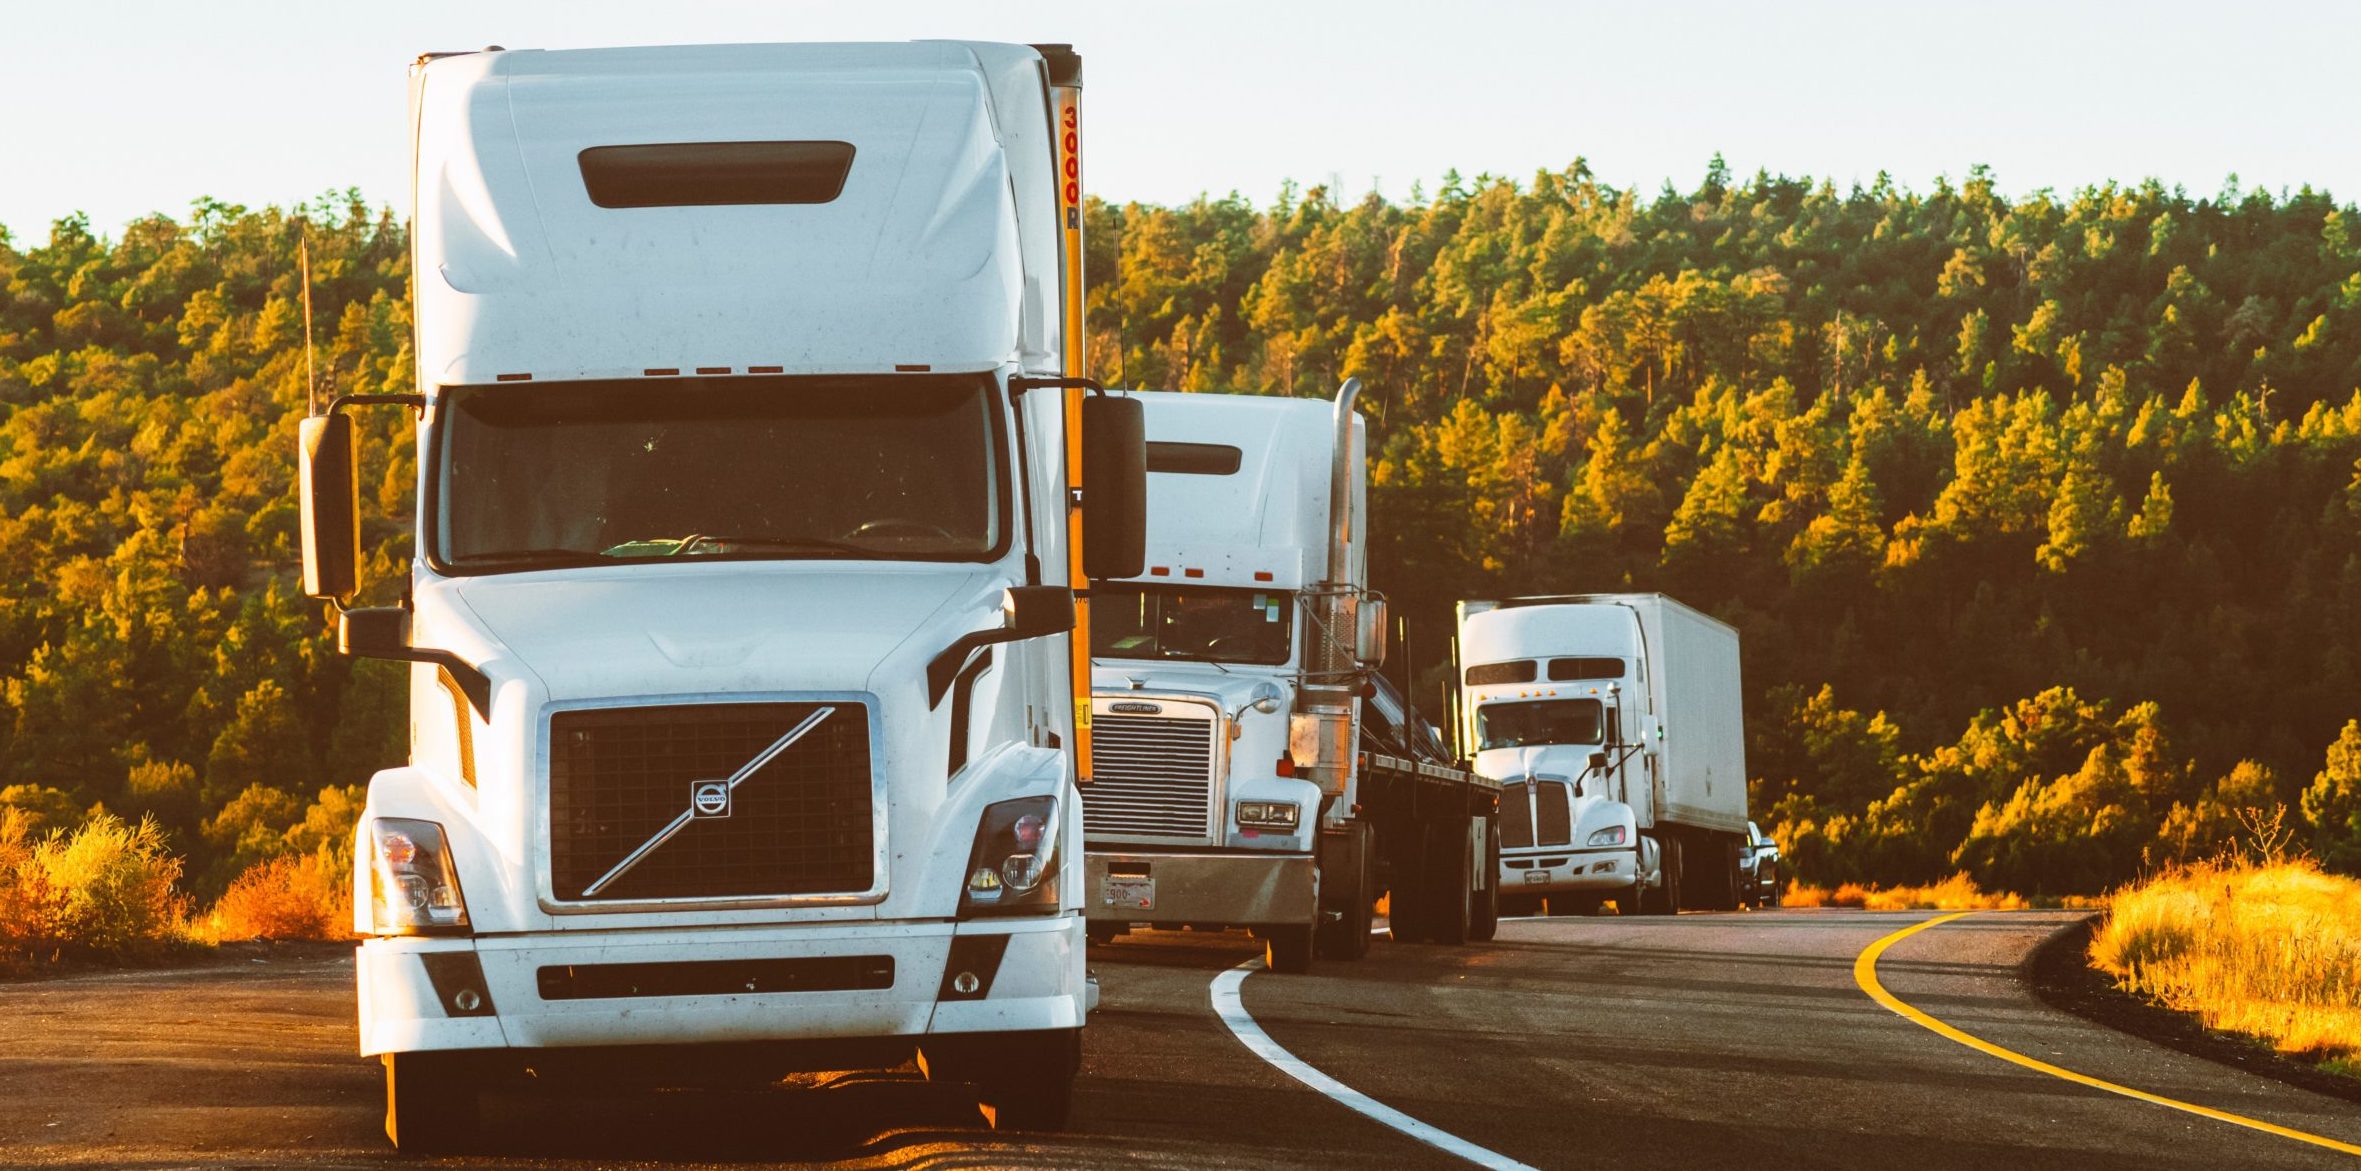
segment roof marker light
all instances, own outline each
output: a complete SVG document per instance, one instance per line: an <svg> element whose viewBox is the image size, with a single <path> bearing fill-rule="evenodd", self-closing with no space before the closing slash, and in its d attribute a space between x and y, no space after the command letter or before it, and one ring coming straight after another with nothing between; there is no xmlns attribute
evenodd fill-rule
<svg viewBox="0 0 2361 1171"><path fill-rule="evenodd" d="M1269 571L1256 571L1253 576L1254 580L1264 582L1269 582L1274 580L1274 574Z"/></svg>
<svg viewBox="0 0 2361 1171"><path fill-rule="evenodd" d="M677 376L681 373L679 368L649 368L642 371L644 376Z"/></svg>
<svg viewBox="0 0 2361 1171"><path fill-rule="evenodd" d="M783 373L783 367L775 365L766 365L762 366L748 366L748 374L778 374Z"/></svg>
<svg viewBox="0 0 2361 1171"><path fill-rule="evenodd" d="M504 373L496 375L496 380L502 382L529 381L534 377L531 373Z"/></svg>
<svg viewBox="0 0 2361 1171"><path fill-rule="evenodd" d="M1155 566L1150 569L1150 575L1155 576L1169 576L1170 572L1169 567L1159 566Z"/></svg>
<svg viewBox="0 0 2361 1171"><path fill-rule="evenodd" d="M896 372L931 372L931 364L898 364L894 367Z"/></svg>
<svg viewBox="0 0 2361 1171"><path fill-rule="evenodd" d="M716 367L696 367L696 373L700 375L724 375L732 373L732 368L727 366L720 366Z"/></svg>
<svg viewBox="0 0 2361 1171"><path fill-rule="evenodd" d="M1199 568L1184 568L1183 573L1185 577L1195 579L1204 577L1204 570Z"/></svg>

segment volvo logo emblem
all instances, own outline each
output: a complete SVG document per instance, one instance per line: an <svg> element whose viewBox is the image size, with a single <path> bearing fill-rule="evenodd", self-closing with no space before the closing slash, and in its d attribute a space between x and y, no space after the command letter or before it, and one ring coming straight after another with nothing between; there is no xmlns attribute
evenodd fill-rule
<svg viewBox="0 0 2361 1171"><path fill-rule="evenodd" d="M700 819L729 817L731 812L731 789L728 780L706 780L692 783L691 805L693 816Z"/></svg>
<svg viewBox="0 0 2361 1171"><path fill-rule="evenodd" d="M1110 712L1128 714L1154 715L1163 712L1160 704L1146 702L1125 701L1110 703Z"/></svg>

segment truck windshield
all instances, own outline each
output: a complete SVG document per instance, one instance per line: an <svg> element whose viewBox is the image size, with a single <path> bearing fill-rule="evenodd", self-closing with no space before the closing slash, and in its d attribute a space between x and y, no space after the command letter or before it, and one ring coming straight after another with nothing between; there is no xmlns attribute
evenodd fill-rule
<svg viewBox="0 0 2361 1171"><path fill-rule="evenodd" d="M1092 654L1099 657L1138 659L1175 659L1270 665L1287 664L1292 652L1292 596L1284 592L1240 589L1155 587L1114 584L1093 587L1091 614Z"/></svg>
<svg viewBox="0 0 2361 1171"><path fill-rule="evenodd" d="M436 568L463 573L688 557L988 560L1005 546L1001 440L988 379L975 376L874 376L849 378L656 379L452 388L439 405L430 513Z"/></svg>
<svg viewBox="0 0 2361 1171"><path fill-rule="evenodd" d="M1486 703L1476 710L1481 749L1550 745L1592 745L1602 743L1602 702L1588 699L1560 699Z"/></svg>

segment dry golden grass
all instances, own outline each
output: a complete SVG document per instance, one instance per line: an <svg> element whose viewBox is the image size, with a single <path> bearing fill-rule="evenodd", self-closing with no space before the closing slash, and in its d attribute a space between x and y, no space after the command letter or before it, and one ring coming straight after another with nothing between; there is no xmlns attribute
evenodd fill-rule
<svg viewBox="0 0 2361 1171"><path fill-rule="evenodd" d="M2361 1055L2361 882L2323 873L2309 860L2206 863L2172 871L2113 894L2091 948L2092 962L2126 989L2175 1009L2197 1014L2209 1027L2263 1039L2285 1053L2350 1060Z"/></svg>
<svg viewBox="0 0 2361 1171"><path fill-rule="evenodd" d="M1842 907L1881 911L1922 909L1945 910L2022 910L2029 905L2023 896L2005 892L1984 892L1964 873L1931 885L1878 887L1846 882L1833 890L1793 881L1782 895L1783 907Z"/></svg>
<svg viewBox="0 0 2361 1171"><path fill-rule="evenodd" d="M257 863L238 876L202 922L198 933L209 942L255 939L290 940L338 940L352 938L349 871L326 847L312 854L279 856Z"/></svg>

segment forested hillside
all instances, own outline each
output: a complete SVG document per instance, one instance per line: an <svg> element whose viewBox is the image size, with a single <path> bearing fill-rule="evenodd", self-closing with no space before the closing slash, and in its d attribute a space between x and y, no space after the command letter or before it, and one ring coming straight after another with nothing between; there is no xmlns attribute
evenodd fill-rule
<svg viewBox="0 0 2361 1171"><path fill-rule="evenodd" d="M1647 194L1601 185L1580 164L1524 182L1460 179L1401 203L1289 191L1267 209L1235 197L1174 207L1093 204L1089 219L1093 368L1114 384L1327 396L1345 374L1367 382L1375 450L1376 582L1409 619L1417 696L1434 706L1455 597L1657 588L1726 617L1744 633L1756 798L1809 878L1917 882L1965 869L1988 886L2052 893L2100 888L2156 857L2208 852L2242 831L2240 810L2293 806L2288 822L2341 866L2361 865L2361 306L2361 222L2327 196L2106 187L2005 199L1981 170L1925 193L1710 171L1695 191ZM63 220L45 244L0 243L0 564L0 799L64 826L94 807L159 817L207 890L255 859L315 845L349 823L358 781L402 751L399 668L337 660L318 610L294 590L293 431L306 403L296 239L309 233L320 381L331 391L409 390L406 240L398 220L353 198L290 212L200 202L186 224L152 217L108 240ZM375 412L365 468L374 580L389 594L408 548L409 469L398 412Z"/></svg>

